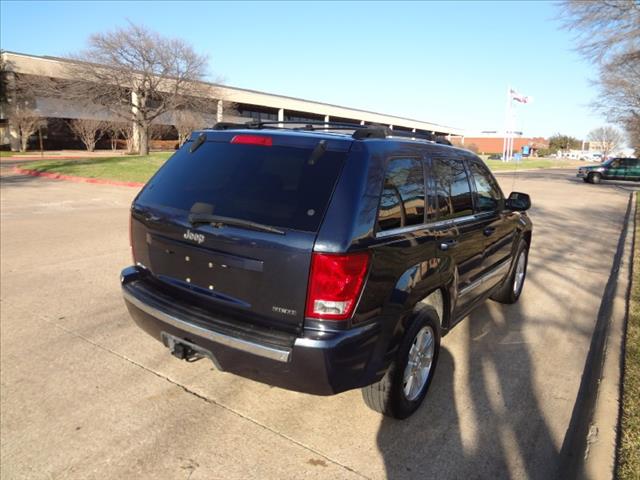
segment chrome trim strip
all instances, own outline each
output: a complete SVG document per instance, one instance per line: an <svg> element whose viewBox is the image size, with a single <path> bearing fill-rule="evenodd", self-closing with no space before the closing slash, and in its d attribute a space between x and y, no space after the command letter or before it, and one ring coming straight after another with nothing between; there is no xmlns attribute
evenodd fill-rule
<svg viewBox="0 0 640 480"><path fill-rule="evenodd" d="M492 270L469 285L465 287L459 291L459 298L469 293L484 283L498 275L503 274L505 269L508 271L510 264L510 260L509 258L502 261L504 262Z"/></svg>
<svg viewBox="0 0 640 480"><path fill-rule="evenodd" d="M225 346L239 350L262 357L285 363L289 361L291 353L291 349L283 349L264 345L241 339L206 329L170 315L146 304L125 289L123 289L123 295L125 299L146 313L158 319L175 327L190 333L207 339Z"/></svg>
<svg viewBox="0 0 640 480"><path fill-rule="evenodd" d="M399 234L408 233L419 230L433 228L437 228L443 226L454 226L458 224L466 222L466 221L480 219L488 215L486 211L478 214L468 215L451 219L444 220L397 228L379 232L374 236L377 238L383 238Z"/></svg>
<svg viewBox="0 0 640 480"><path fill-rule="evenodd" d="M434 223L414 225L387 230L376 233L375 238L383 238L395 235L401 234L408 233L429 228L435 226L435 223L443 224L448 223L444 221L442 222L434 222Z"/></svg>

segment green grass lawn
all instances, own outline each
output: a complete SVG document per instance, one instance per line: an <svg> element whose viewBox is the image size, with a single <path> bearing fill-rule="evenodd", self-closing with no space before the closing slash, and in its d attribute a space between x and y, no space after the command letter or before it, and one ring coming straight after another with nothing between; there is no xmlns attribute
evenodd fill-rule
<svg viewBox="0 0 640 480"><path fill-rule="evenodd" d="M632 273L632 283L627 324L625 355L625 368L623 380L623 391L622 428L618 453L618 480L638 480L640 476L640 244L640 219L639 210L636 210L636 226ZM637 208L640 208L640 202L637 202Z"/></svg>
<svg viewBox="0 0 640 480"><path fill-rule="evenodd" d="M33 155L39 153L37 152L20 152L4 151L0 151L0 158L10 157L24 155Z"/></svg>
<svg viewBox="0 0 640 480"><path fill-rule="evenodd" d="M578 166L588 164L580 161L561 159L537 158L528 158L523 160L520 162L503 162L500 160L484 160L491 170L495 171L516 170L533 169L556 168L577 168Z"/></svg>
<svg viewBox="0 0 640 480"><path fill-rule="evenodd" d="M146 156L123 156L96 158L76 160L49 160L33 162L24 167L41 171L93 178L99 178L123 181L146 182L173 152L157 152ZM518 163L512 162L503 163L499 160L484 160L492 171L503 171L561 167L573 168L586 163L577 161L538 158L534 159L525 159Z"/></svg>
<svg viewBox="0 0 640 480"><path fill-rule="evenodd" d="M23 167L44 172L58 173L90 178L98 178L122 181L145 182L151 177L173 152L156 152L146 156L122 156L86 159L82 160L49 160L30 163Z"/></svg>

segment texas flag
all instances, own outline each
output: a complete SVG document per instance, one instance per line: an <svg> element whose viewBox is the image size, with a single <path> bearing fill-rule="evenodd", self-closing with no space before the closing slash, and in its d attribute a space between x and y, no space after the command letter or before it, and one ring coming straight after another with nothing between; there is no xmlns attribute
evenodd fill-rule
<svg viewBox="0 0 640 480"><path fill-rule="evenodd" d="M510 95L511 99L524 104L531 103L533 100L533 98L529 96L526 96L520 93L513 89L510 89Z"/></svg>

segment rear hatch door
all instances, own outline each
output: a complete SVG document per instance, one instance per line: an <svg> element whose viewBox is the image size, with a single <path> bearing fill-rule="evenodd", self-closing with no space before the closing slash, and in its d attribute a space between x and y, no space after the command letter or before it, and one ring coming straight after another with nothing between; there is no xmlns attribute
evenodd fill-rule
<svg viewBox="0 0 640 480"><path fill-rule="evenodd" d="M150 271L154 279L182 299L214 312L223 312L241 321L292 331L299 331L303 322L310 261L316 236L346 158L351 142L345 139L270 131L208 132L196 136L170 158L139 194L132 208L132 243L135 259Z"/></svg>

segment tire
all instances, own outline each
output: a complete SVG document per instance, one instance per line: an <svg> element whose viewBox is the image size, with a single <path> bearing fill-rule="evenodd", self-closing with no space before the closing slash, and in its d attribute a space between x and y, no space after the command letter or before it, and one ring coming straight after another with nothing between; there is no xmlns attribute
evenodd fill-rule
<svg viewBox="0 0 640 480"><path fill-rule="evenodd" d="M416 315L405 333L395 358L385 376L378 382L363 388L362 393L365 404L374 410L392 418L405 419L417 410L423 402L433 378L437 363L440 346L440 323L436 311L430 307L425 307ZM424 340L425 344L430 337L432 349L426 348L421 359L424 363L428 361L430 350L431 354L428 370L424 375L420 377L420 369L413 370L417 372L415 376L410 375L412 367L408 365L410 357L419 361L415 356L416 351L414 343ZM412 376L413 391L408 387L409 395L405 392L406 376Z"/></svg>
<svg viewBox="0 0 640 480"><path fill-rule="evenodd" d="M528 263L528 247L525 241L521 241L518 247L513 268L509 275L503 282L496 292L492 294L490 298L497 302L505 304L512 304L518 301L523 289L525 280Z"/></svg>
<svg viewBox="0 0 640 480"><path fill-rule="evenodd" d="M593 184L597 184L601 183L602 178L600 173L592 173L588 175L588 178L589 182Z"/></svg>

